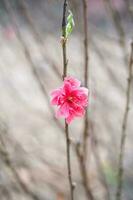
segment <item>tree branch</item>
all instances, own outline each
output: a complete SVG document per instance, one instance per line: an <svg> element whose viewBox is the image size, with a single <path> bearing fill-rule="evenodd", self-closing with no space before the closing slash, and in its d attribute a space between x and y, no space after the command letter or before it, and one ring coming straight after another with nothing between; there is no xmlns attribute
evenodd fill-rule
<svg viewBox="0 0 133 200"><path fill-rule="evenodd" d="M53 110L49 103L49 100L47 92L45 86L42 81L37 71L36 66L33 61L27 46L24 41L22 37L21 33L19 29L18 24L17 22L15 13L9 0L4 0L4 4L7 11L8 15L10 19L10 20L15 28L15 32L17 37L19 41L23 51L26 59L29 65L29 66L31 69L33 75L38 84L39 88L41 91L43 95L52 114L53 117L54 115L54 111ZM64 131L64 129L57 119L54 117L53 118L55 121L57 125L60 129Z"/></svg>
<svg viewBox="0 0 133 200"><path fill-rule="evenodd" d="M87 144L89 133L88 134L89 128L88 112L88 108L87 107L86 111L84 123L83 141L83 152L80 156L80 150L79 152L77 147L77 154L80 159L79 158L80 163L80 167L82 175L83 180L83 184L85 188L86 193L88 198L89 199L93 200L94 198L89 185L87 174L86 164L87 154ZM88 33L88 2L87 0L83 0L83 13L84 31L84 84L86 88L88 88L89 82L89 65L88 67L89 61L89 52Z"/></svg>
<svg viewBox="0 0 133 200"><path fill-rule="evenodd" d="M132 88L131 84L132 76L133 57L133 41L131 44L131 51L129 65L129 69L128 82L127 86L126 101L125 111L123 119L122 128L121 140L120 145L119 164L118 162L118 182L116 194L116 200L121 200L122 194L123 180L124 168L123 164L124 160L125 146L126 139L127 135L126 130L127 132L127 126L129 110L130 100L131 86Z"/></svg>
<svg viewBox="0 0 133 200"><path fill-rule="evenodd" d="M84 84L87 89L88 87L89 76L88 78L89 69L88 64L89 60L88 43L88 4L87 0L83 0L83 13L84 29ZM83 142L83 147L84 157L84 161L85 161L87 154L86 156L87 152L87 146L88 130L88 125L89 127L88 120L88 109L86 109L86 111L84 125Z"/></svg>
<svg viewBox="0 0 133 200"><path fill-rule="evenodd" d="M14 177L17 182L17 183L25 194L30 197L30 199L36 200L40 200L38 196L31 190L26 186L24 182L23 182L18 174L18 173L11 160L8 152L6 148L6 146L4 140L2 136L2 134L0 134L0 153L1 157L6 165L10 170L12 173ZM6 131L7 133L7 128L6 128L4 133L3 133L4 135Z"/></svg>
<svg viewBox="0 0 133 200"><path fill-rule="evenodd" d="M62 44L63 60L63 81L64 79L67 75L67 67L68 61L67 61L66 44L67 41L66 36L66 18L67 4L68 4L67 0L64 0L63 10L62 27ZM69 128L67 123L65 119L65 129L66 139L67 155L67 159L68 175L70 188L71 200L74 200L74 185L72 179L71 165L70 154L70 143L69 132Z"/></svg>
<svg viewBox="0 0 133 200"><path fill-rule="evenodd" d="M112 0L103 0L103 1L105 5L105 7L107 11L108 12L110 13L114 24L114 26L116 30L119 37L119 44L122 49L124 58L124 62L127 66L128 60L127 62L126 50L125 35L125 34L122 24L121 17L119 13L115 7L113 6L113 2L110 1Z"/></svg>

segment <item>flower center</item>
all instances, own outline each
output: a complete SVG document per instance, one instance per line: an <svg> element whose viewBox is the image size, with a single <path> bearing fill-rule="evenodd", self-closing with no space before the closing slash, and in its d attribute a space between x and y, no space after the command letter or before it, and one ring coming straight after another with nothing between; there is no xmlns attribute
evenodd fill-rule
<svg viewBox="0 0 133 200"><path fill-rule="evenodd" d="M72 103L73 97L69 96L71 97L68 97L68 101L71 101Z"/></svg>

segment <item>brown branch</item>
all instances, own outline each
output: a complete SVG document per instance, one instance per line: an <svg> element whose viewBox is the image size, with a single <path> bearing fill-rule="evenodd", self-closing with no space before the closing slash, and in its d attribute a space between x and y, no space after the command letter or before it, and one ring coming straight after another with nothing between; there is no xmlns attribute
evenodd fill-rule
<svg viewBox="0 0 133 200"><path fill-rule="evenodd" d="M110 55L106 56L102 50L101 52L101 48L102 47L98 46L97 42L95 42L91 37L91 42L93 46L94 51L96 54L96 55L98 58L101 64L102 67L103 65L104 70L107 72L111 79L118 88L120 88L121 91L124 91L124 88L123 88L121 83L119 79L115 76L115 72L112 71L110 66L107 62L106 64L106 57L107 57Z"/></svg>
<svg viewBox="0 0 133 200"><path fill-rule="evenodd" d="M119 44L123 51L124 61L127 66L127 64L126 47L125 38L125 34L122 24L121 17L119 13L111 1L112 0L103 0L103 1L105 5L105 7L107 11L108 12L110 13L114 24L116 30L119 37Z"/></svg>
<svg viewBox="0 0 133 200"><path fill-rule="evenodd" d="M125 5L127 9L128 13L131 18L132 22L133 20L133 10L132 5L130 0L124 0Z"/></svg>
<svg viewBox="0 0 133 200"><path fill-rule="evenodd" d="M20 6L21 10L23 14L27 20L29 25L31 26L29 27L33 30L34 36L35 36L37 41L42 44L43 44L43 40L39 32L38 33L38 29L35 27L34 22L29 12L28 11L27 4L25 0L19 0L18 2Z"/></svg>
<svg viewBox="0 0 133 200"><path fill-rule="evenodd" d="M66 34L66 22L67 24L66 19L66 14L67 4L67 0L64 1L63 12L62 27L62 44L63 58L63 81L64 79L67 75L67 66L68 60L67 62L66 47L66 41L67 43Z"/></svg>
<svg viewBox="0 0 133 200"><path fill-rule="evenodd" d="M63 60L63 81L64 79L67 75L67 66L68 62L67 60L66 43L67 42L66 35L66 23L67 25L66 18L67 4L68 4L67 0L64 0L63 10L62 27L62 44ZM71 200L74 200L74 185L72 179L71 165L70 154L70 143L69 132L69 128L67 123L65 119L65 129L66 139L67 155L67 159L68 175L70 188Z"/></svg>
<svg viewBox="0 0 133 200"><path fill-rule="evenodd" d="M2 134L0 134L0 152L1 158L2 158L4 162L10 170L12 173L14 177L17 182L17 183L25 194L29 196L31 199L35 200L39 200L39 198L34 192L29 189L21 179L17 172L17 171L13 164L11 160L8 152L6 148L6 146L4 140L2 136ZM4 133L5 135L5 130L7 133L7 129L5 129Z"/></svg>
<svg viewBox="0 0 133 200"><path fill-rule="evenodd" d="M130 103L130 96L132 87L131 83L132 79L132 74L133 58L133 41L131 44L131 51L129 65L129 71L128 80L126 96L126 101L124 117L123 116L122 131L121 135L120 150L119 158L118 169L118 182L116 194L116 200L121 200L122 194L123 180L124 168L123 164L124 160L125 146L126 139L127 135L126 130L127 132L127 126L129 110L130 108L129 109Z"/></svg>
<svg viewBox="0 0 133 200"><path fill-rule="evenodd" d="M85 189L85 190L88 200L94 200L94 198L90 188L88 179L86 166L83 159L84 159L84 155L81 153L80 148L80 143L78 143L77 145L76 143L75 149L76 147L76 152L79 162L80 168L80 172L82 176L82 179L83 185Z"/></svg>
<svg viewBox="0 0 133 200"><path fill-rule="evenodd" d="M47 94L47 91L37 71L36 66L33 61L29 51L27 47L27 46L23 40L22 35L21 37L21 33L19 29L15 14L14 10L12 9L12 5L11 5L9 0L4 0L5 7L9 16L10 19L15 29L16 34L18 39L20 43L22 48L25 55L25 57L31 69L33 75L36 80L41 91L43 95L52 114L53 117L54 115L54 111L53 110L49 103L49 101L50 103L49 98ZM53 118L55 121L57 125L60 129L64 131L64 129L57 119L54 117Z"/></svg>
<svg viewBox="0 0 133 200"><path fill-rule="evenodd" d="M106 33L104 30L102 30L95 25L90 22L90 30L92 33L93 36L94 31L96 35L100 36L100 38L101 40L106 39L112 42L119 43L119 37L116 37L111 34Z"/></svg>
<svg viewBox="0 0 133 200"><path fill-rule="evenodd" d="M86 164L87 154L87 144L89 133L88 134L89 128L88 112L88 108L86 111L84 123L83 141L83 152L80 156L80 152L78 146L77 147L77 154L79 159L81 172L83 181L83 186L84 184L85 189L88 199L89 199L93 200L94 198L89 185L87 174ZM84 84L88 89L89 79L89 66L88 68L89 60L89 54L88 49L89 51L88 34L88 2L87 0L83 0L83 13L84 31Z"/></svg>
<svg viewBox="0 0 133 200"><path fill-rule="evenodd" d="M88 83L89 79L88 75L89 71L88 64L89 60L88 47L88 4L87 0L83 0L83 13L84 29L84 83L85 87L89 88L88 87ZM88 118L88 108L86 111L84 125L83 142L83 148L84 156L84 160L83 158L84 162L85 162L87 154L87 146L88 130L88 125L89 127Z"/></svg>
<svg viewBox="0 0 133 200"><path fill-rule="evenodd" d="M106 200L110 200L111 198L108 184L106 178L103 168L100 157L99 152L98 146L98 142L96 138L96 136L93 129L93 125L91 122L91 133L92 131L91 135L92 139L91 140L92 151L95 159L98 171L99 171L101 182L104 187L106 191L106 194L105 198Z"/></svg>
<svg viewBox="0 0 133 200"><path fill-rule="evenodd" d="M69 131L69 127L67 123L66 122L65 120L65 128L66 140L67 154L67 161L68 175L70 187L71 199L72 200L74 200L74 190L75 186L72 180L71 164L70 155L70 144Z"/></svg>
<svg viewBox="0 0 133 200"><path fill-rule="evenodd" d="M88 2L87 0L83 0L83 13L84 29L84 65L85 63L84 70L84 84L87 88L88 87L88 83L89 79L88 75L89 71L88 65L89 61L89 57L88 46L89 48L88 39Z"/></svg>
<svg viewBox="0 0 133 200"><path fill-rule="evenodd" d="M49 60L48 56L47 58L45 54L46 50L44 48L43 42L44 44L43 38L42 38L40 33L37 29L30 13L28 10L27 4L25 0L19 0L20 7L22 8L22 12L27 21L30 28L36 41L38 42L41 48L40 49L41 53L43 57L46 61L50 62L50 65L54 72L57 76L57 77L61 78L61 75L57 67L54 63L51 62L51 57Z"/></svg>

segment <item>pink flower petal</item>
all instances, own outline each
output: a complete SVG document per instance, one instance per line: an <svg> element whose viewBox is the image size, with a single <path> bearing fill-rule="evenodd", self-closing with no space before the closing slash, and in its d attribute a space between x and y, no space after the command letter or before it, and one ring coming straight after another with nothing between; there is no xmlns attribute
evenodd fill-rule
<svg viewBox="0 0 133 200"><path fill-rule="evenodd" d="M85 112L85 109L83 107L79 106L76 108L76 114L74 114L78 117L80 117L84 116Z"/></svg>
<svg viewBox="0 0 133 200"><path fill-rule="evenodd" d="M72 88L71 84L69 82L65 82L67 83L64 83L63 88L65 95L68 96L70 95Z"/></svg>
<svg viewBox="0 0 133 200"><path fill-rule="evenodd" d="M60 89L56 89L51 92L51 96L58 96L62 94L62 88L58 88Z"/></svg>
<svg viewBox="0 0 133 200"><path fill-rule="evenodd" d="M75 99L74 103L75 103L82 106L86 107L88 103L88 97L87 90L85 90L85 93L83 89L76 89L71 92L71 96Z"/></svg>
<svg viewBox="0 0 133 200"><path fill-rule="evenodd" d="M67 124L70 124L74 118L75 116L72 114L70 114L66 119Z"/></svg>
<svg viewBox="0 0 133 200"><path fill-rule="evenodd" d="M59 98L60 97L56 96L51 100L50 104L53 105L58 105Z"/></svg>
<svg viewBox="0 0 133 200"><path fill-rule="evenodd" d="M81 84L81 82L75 78L71 77L66 77L64 81L64 83L68 82L72 85L71 86L79 87Z"/></svg>
<svg viewBox="0 0 133 200"><path fill-rule="evenodd" d="M80 87L79 91L81 91L88 96L89 90L88 89L84 87Z"/></svg>
<svg viewBox="0 0 133 200"><path fill-rule="evenodd" d="M69 115L69 107L68 103L64 103L59 109L59 112L57 112L57 116L64 116L62 117L67 118Z"/></svg>
<svg viewBox="0 0 133 200"><path fill-rule="evenodd" d="M56 113L55 117L58 118L62 117L62 114L59 108L56 112Z"/></svg>
<svg viewBox="0 0 133 200"><path fill-rule="evenodd" d="M75 103L73 103L71 110L70 109L71 113L72 113L76 116L83 116L85 114L85 110L84 107Z"/></svg>

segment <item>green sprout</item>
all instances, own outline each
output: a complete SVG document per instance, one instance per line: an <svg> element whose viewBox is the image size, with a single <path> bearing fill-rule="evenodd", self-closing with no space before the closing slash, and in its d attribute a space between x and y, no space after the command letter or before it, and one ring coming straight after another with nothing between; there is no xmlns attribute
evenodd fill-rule
<svg viewBox="0 0 133 200"><path fill-rule="evenodd" d="M71 11L69 9L69 14L67 18L66 32L66 38L68 38L68 36L72 33L73 29L73 28L75 25L73 15Z"/></svg>

